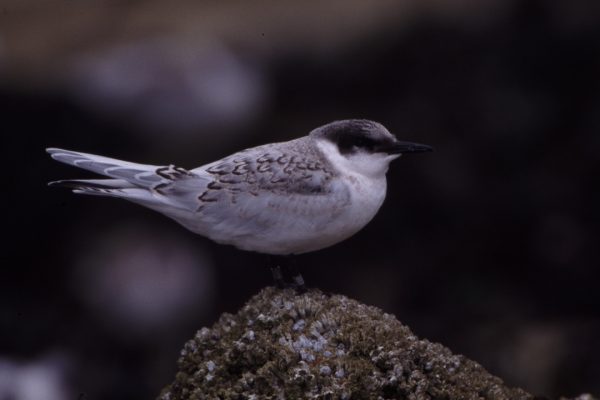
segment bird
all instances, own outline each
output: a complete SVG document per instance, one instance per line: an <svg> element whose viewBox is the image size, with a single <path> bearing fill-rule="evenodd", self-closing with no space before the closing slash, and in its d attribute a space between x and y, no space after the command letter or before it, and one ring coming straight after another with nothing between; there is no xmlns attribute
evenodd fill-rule
<svg viewBox="0 0 600 400"><path fill-rule="evenodd" d="M103 175L108 179L73 179L50 182L50 186L70 187L74 193L121 198L159 212L172 219L191 231L221 244L232 245L239 249L266 254L280 259L329 247L354 235L372 220L384 202L387 189L386 175L390 162L404 154L433 151L431 146L399 140L380 123L365 119L349 119L330 122L318 127L305 136L285 142L272 143L246 149L194 169L187 169L173 165L162 166L134 163L92 154L55 148L45 149L54 160ZM294 266L286 266L292 275L291 287L304 287L304 281ZM279 262L271 267L277 286L286 286Z"/></svg>

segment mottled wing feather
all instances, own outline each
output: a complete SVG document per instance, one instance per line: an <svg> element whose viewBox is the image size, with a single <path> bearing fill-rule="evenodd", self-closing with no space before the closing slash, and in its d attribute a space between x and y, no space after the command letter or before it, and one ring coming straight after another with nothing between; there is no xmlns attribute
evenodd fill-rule
<svg viewBox="0 0 600 400"><path fill-rule="evenodd" d="M289 225L290 229L317 229L339 215L349 202L350 196L348 190L335 180L336 173L312 144L307 142L308 138L302 138L297 140L276 145L268 145L246 150L192 171L199 175L211 176L212 180L198 197L199 201L198 211L202 214L202 221L213 225L213 240L230 242L232 233L239 236L256 234L270 229L276 225ZM215 237L221 233L226 233L223 238Z"/></svg>

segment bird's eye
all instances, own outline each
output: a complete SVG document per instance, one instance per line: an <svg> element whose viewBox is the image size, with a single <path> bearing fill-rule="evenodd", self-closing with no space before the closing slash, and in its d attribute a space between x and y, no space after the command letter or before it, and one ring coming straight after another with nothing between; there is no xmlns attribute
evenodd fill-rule
<svg viewBox="0 0 600 400"><path fill-rule="evenodd" d="M373 140L363 137L359 137L354 140L354 147L369 150L373 149L373 148L375 144Z"/></svg>
<svg viewBox="0 0 600 400"><path fill-rule="evenodd" d="M375 147L375 142L367 137L361 136L346 135L339 138L337 144L339 149L341 153L345 154L352 153L363 150L372 151Z"/></svg>

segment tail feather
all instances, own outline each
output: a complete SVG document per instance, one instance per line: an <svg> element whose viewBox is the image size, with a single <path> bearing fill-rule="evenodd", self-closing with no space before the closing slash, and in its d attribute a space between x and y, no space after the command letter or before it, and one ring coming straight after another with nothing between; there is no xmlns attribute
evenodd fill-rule
<svg viewBox="0 0 600 400"><path fill-rule="evenodd" d="M116 159L85 153L55 148L48 148L46 151L50 154L52 158L58 161L103 175L120 180L124 180L140 187L151 188L164 182L164 178L157 174L158 166L133 163Z"/></svg>
<svg viewBox="0 0 600 400"><path fill-rule="evenodd" d="M54 187L62 187L76 189L82 188L105 189L107 190L114 189L118 190L130 187L133 187L133 185L127 181L120 179L91 179L87 180L75 179L69 180L62 180L49 182L48 185Z"/></svg>
<svg viewBox="0 0 600 400"><path fill-rule="evenodd" d="M204 191L210 181L207 177L172 165L168 166L158 166L133 163L96 155L54 148L46 149L53 159L74 166L107 176L113 179L84 179L62 180L48 183L52 186L71 188L75 193L123 198L156 210L172 217L174 213L196 211L199 206L198 196Z"/></svg>
<svg viewBox="0 0 600 400"><path fill-rule="evenodd" d="M142 197L146 199L151 197L150 193L147 189L139 188L127 181L119 179L95 179L85 180L73 179L71 180L62 180L50 182L47 184L52 187L62 187L72 189L73 193L92 195L117 197L132 200Z"/></svg>

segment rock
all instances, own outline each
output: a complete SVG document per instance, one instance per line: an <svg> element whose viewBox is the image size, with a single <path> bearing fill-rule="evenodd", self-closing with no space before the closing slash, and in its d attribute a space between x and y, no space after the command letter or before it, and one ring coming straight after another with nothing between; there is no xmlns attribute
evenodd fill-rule
<svg viewBox="0 0 600 400"><path fill-rule="evenodd" d="M298 398L331 399L535 399L532 395L520 389L505 386L501 379L490 374L478 364L460 355L453 354L442 345L419 339L393 316L340 295L328 295L316 289L298 296L294 291L266 288L256 295L235 315L225 313L211 329L203 328L185 345L178 363L179 369L174 382L161 393L159 400L239 399L294 399Z"/></svg>

